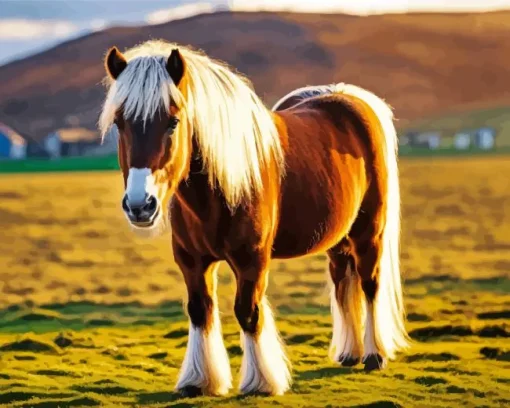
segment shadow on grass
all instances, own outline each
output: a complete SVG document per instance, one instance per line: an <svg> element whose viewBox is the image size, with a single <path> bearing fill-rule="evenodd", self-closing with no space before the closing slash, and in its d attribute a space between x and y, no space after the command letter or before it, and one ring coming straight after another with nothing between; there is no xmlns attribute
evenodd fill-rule
<svg viewBox="0 0 510 408"><path fill-rule="evenodd" d="M431 376L421 376L414 379L415 383L428 387L439 384L446 384L449 382L448 381L442 378Z"/></svg>
<svg viewBox="0 0 510 408"><path fill-rule="evenodd" d="M97 327L117 327L133 325L151 325L160 322L172 322L182 320L184 316L182 302L178 301L167 301L155 306L149 306L136 302L109 304L97 303L88 301L49 304L38 307L34 307L30 305L14 305L0 311L0 332L14 333L31 331L35 333L42 333L63 330L78 330Z"/></svg>
<svg viewBox="0 0 510 408"><path fill-rule="evenodd" d="M107 395L120 395L129 393L134 391L128 388L116 385L110 386L96 386L80 385L71 387L71 389L78 391L82 393L93 393Z"/></svg>
<svg viewBox="0 0 510 408"><path fill-rule="evenodd" d="M387 400L380 400L382 401L377 401L366 404L350 406L350 408L400 408L403 406L395 402Z"/></svg>
<svg viewBox="0 0 510 408"><path fill-rule="evenodd" d="M61 408L78 407L95 406L99 406L102 404L98 400L88 397L79 397L74 399L64 400L51 400L43 401L35 403L32 403L28 406L31 408Z"/></svg>
<svg viewBox="0 0 510 408"><path fill-rule="evenodd" d="M360 372L364 370L361 368L357 369L348 367L337 367L325 367L314 370L308 370L296 373L298 380L309 380L327 378L335 377L341 375L345 375Z"/></svg>
<svg viewBox="0 0 510 408"><path fill-rule="evenodd" d="M486 291L500 293L507 293L510 289L510 279L506 276L496 276L484 278L463 279L457 276L445 274L438 275L423 275L416 278L409 278L405 280L405 286L425 285L427 289L427 294L438 294L446 291L457 290L476 292L481 291Z"/></svg>
<svg viewBox="0 0 510 408"><path fill-rule="evenodd" d="M137 399L137 403L143 405L141 406L146 406L146 404L157 404L168 403L176 401L183 397L178 393L161 391L162 392L151 392L138 394Z"/></svg>
<svg viewBox="0 0 510 408"><path fill-rule="evenodd" d="M58 354L59 350L53 345L49 343L42 341L35 340L27 338L26 339L22 339L1 345L0 347L0 351L5 352L14 352L18 351L23 352L32 352L47 353ZM36 358L25 358L25 360L30 360Z"/></svg>
<svg viewBox="0 0 510 408"><path fill-rule="evenodd" d="M57 399L58 398L67 398L74 397L74 394L66 393L42 393L36 392L14 391L9 391L0 393L0 404L10 404L16 402L23 401L27 401L36 398L44 399L51 398Z"/></svg>

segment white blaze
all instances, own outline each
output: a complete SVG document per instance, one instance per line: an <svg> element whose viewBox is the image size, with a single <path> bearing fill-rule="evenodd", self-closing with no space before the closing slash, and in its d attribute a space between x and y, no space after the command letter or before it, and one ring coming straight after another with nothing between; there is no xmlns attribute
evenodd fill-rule
<svg viewBox="0 0 510 408"><path fill-rule="evenodd" d="M156 196L156 189L154 177L151 170L148 168L136 169L138 168L130 168L127 181L126 193L129 205L135 205L145 203L146 196L151 195Z"/></svg>

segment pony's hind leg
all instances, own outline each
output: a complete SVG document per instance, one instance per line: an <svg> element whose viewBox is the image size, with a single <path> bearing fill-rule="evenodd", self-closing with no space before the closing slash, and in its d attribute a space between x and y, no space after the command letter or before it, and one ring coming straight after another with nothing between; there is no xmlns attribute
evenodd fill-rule
<svg viewBox="0 0 510 408"><path fill-rule="evenodd" d="M333 333L330 348L330 355L333 360L340 363L344 366L354 366L360 362L362 350L361 330L362 324L362 305L361 303L362 295L359 278L355 270L354 259L350 253L350 241L344 238L342 242L328 251L329 263L329 270L332 282L331 293L331 310L333 321Z"/></svg>
<svg viewBox="0 0 510 408"><path fill-rule="evenodd" d="M228 261L236 276L237 282L237 290L235 304L235 315L242 329L241 338L241 345L243 349L243 355L241 367L240 392L245 394L260 393L274 395L282 395L290 388L290 364L285 354L284 348L275 324L271 308L265 296L267 281L269 259L260 254L249 254L243 249L230 254Z"/></svg>
<svg viewBox="0 0 510 408"><path fill-rule="evenodd" d="M183 273L188 292L188 312L190 321L188 342L186 352L177 383L176 389L186 396L211 395L225 395L232 386L232 381L230 367L227 352L223 342L216 296L216 273L219 263L208 257L200 256L194 256L174 243L174 256Z"/></svg>
<svg viewBox="0 0 510 408"><path fill-rule="evenodd" d="M356 259L356 269L361 279L361 286L364 293L366 312L364 337L363 341L364 347L363 361L366 371L370 371L382 368L386 365L387 359L386 353L380 339L380 329L377 325L376 315L376 297L378 293L380 273L380 263L382 251L381 211L375 211L371 213L360 213L358 220L358 225L363 223L363 228L361 233L355 229L351 233L351 237L353 244L353 252Z"/></svg>

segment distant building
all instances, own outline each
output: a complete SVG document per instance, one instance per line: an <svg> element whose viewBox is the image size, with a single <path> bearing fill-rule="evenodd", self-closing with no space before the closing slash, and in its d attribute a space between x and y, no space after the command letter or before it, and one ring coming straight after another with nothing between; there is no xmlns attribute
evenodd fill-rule
<svg viewBox="0 0 510 408"><path fill-rule="evenodd" d="M57 132L53 132L45 137L42 143L44 150L50 158L59 158L61 155L61 146L59 134Z"/></svg>
<svg viewBox="0 0 510 408"><path fill-rule="evenodd" d="M87 155L93 155L97 156L117 154L118 150L118 136L119 136L117 127L114 124L104 137L100 144L91 148L87 150Z"/></svg>
<svg viewBox="0 0 510 408"><path fill-rule="evenodd" d="M27 157L32 158L47 158L50 156L49 155L44 146L44 145L34 140L29 140L27 144Z"/></svg>
<svg viewBox="0 0 510 408"><path fill-rule="evenodd" d="M410 142L408 134L401 134L403 135L398 135L398 142L399 146L408 146Z"/></svg>
<svg viewBox="0 0 510 408"><path fill-rule="evenodd" d="M460 132L456 134L455 134L453 143L455 148L459 150L465 150L470 148L471 144L471 134L466 132Z"/></svg>
<svg viewBox="0 0 510 408"><path fill-rule="evenodd" d="M0 159L22 159L26 157L27 151L27 143L25 139L11 128L4 124L0 123Z"/></svg>
<svg viewBox="0 0 510 408"><path fill-rule="evenodd" d="M472 130L465 130L457 133L454 137L454 147L460 150L472 148L487 150L493 149L495 146L495 141L496 133L494 128L488 127L483 127L478 129Z"/></svg>
<svg viewBox="0 0 510 408"><path fill-rule="evenodd" d="M97 133L83 128L68 128L66 129L60 129L47 135L42 144L45 150L50 158L58 158L62 157L87 155L88 150L94 149L96 147L101 143Z"/></svg>
<svg viewBox="0 0 510 408"><path fill-rule="evenodd" d="M441 136L440 132L434 131L428 131L420 132L412 131L414 132L409 132L405 135L405 139L407 143L410 147L416 147L432 149L436 149L440 147L441 141Z"/></svg>
<svg viewBox="0 0 510 408"><path fill-rule="evenodd" d="M474 143L476 147L486 150L493 149L495 145L495 137L496 133L494 128L488 127L483 127L475 131L474 138Z"/></svg>

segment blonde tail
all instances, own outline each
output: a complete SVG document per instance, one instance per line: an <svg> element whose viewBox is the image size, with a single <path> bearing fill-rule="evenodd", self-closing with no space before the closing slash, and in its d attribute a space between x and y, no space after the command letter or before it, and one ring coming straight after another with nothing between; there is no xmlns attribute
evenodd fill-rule
<svg viewBox="0 0 510 408"><path fill-rule="evenodd" d="M399 261L400 243L400 211L401 205L400 196L398 160L398 142L396 130L393 121L393 111L382 99L370 92L354 85L340 83L336 85L337 92L347 94L362 100L370 107L379 120L385 142L385 151L387 174L387 192L386 223L383 233L383 245L380 264L379 287L374 304L375 336L380 344L383 354L392 359L397 351L407 348L409 344L409 338L405 328L405 313Z"/></svg>

